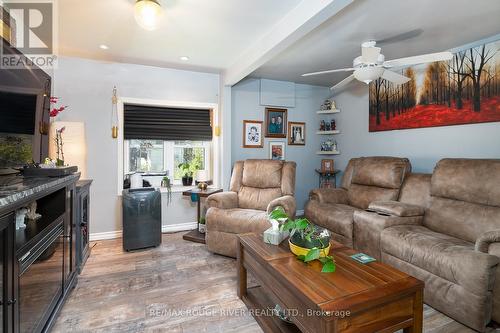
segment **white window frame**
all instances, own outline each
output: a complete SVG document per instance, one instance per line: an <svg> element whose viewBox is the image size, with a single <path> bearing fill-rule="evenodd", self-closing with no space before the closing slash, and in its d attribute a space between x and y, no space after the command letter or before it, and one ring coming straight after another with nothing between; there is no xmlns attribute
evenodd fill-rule
<svg viewBox="0 0 500 333"><path fill-rule="evenodd" d="M205 149L204 159L205 161L205 170L208 171L210 176L213 177L212 170L212 141L202 141L200 145L176 145L174 141L163 141L163 169L168 171L169 176L173 181L174 185L182 185L182 180L178 179L174 179L175 166L174 162L175 156L175 148L181 147L184 148L194 148L201 147ZM131 172L129 166L129 140L124 140L123 163L123 177ZM193 141L196 142L200 142L200 141Z"/></svg>
<svg viewBox="0 0 500 333"><path fill-rule="evenodd" d="M212 109L212 128L220 127L220 122L219 105L215 103L205 103L182 101L143 99L119 96L117 105L119 128L117 142L118 161L117 186L117 195L122 196L124 171L129 169L125 167L124 159L125 151L125 141L123 135L124 113L124 104L131 104L144 105L160 107L203 109ZM211 172L214 186L221 187L222 181L222 169L223 165L222 156L222 144L224 137L224 132L219 135L213 135L210 152L211 156L209 156L211 160L209 164L212 168Z"/></svg>

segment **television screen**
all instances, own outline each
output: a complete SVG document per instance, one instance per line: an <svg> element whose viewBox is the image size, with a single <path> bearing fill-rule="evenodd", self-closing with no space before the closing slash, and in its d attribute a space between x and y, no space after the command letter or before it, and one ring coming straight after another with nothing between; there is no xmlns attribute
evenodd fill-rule
<svg viewBox="0 0 500 333"><path fill-rule="evenodd" d="M0 91L0 168L15 166L21 166L32 161L36 122L37 102L37 95L14 93L10 92Z"/></svg>

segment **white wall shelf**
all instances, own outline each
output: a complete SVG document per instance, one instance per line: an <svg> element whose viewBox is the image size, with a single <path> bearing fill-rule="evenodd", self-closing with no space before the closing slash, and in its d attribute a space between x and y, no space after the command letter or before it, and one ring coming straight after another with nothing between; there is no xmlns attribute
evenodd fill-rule
<svg viewBox="0 0 500 333"><path fill-rule="evenodd" d="M340 131L338 130L332 130L328 131L317 131L316 134L319 135L333 135L340 134Z"/></svg>
<svg viewBox="0 0 500 333"><path fill-rule="evenodd" d="M340 113L340 109L335 109L331 110L324 110L316 111L318 115L319 114L331 114Z"/></svg>
<svg viewBox="0 0 500 333"><path fill-rule="evenodd" d="M340 151L317 151L316 155L339 155L340 153Z"/></svg>

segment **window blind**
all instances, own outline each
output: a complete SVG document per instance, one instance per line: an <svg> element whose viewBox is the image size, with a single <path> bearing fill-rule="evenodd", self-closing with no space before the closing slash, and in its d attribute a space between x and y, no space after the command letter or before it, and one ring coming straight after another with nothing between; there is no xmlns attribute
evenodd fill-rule
<svg viewBox="0 0 500 333"><path fill-rule="evenodd" d="M212 141L211 110L207 109L195 109L173 108L146 106L125 104L124 107L124 139L175 140Z"/></svg>

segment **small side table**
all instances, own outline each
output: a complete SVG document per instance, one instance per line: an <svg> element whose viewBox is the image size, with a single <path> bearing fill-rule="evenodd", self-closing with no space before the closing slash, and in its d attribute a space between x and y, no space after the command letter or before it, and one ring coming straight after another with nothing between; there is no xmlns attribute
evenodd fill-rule
<svg viewBox="0 0 500 333"><path fill-rule="evenodd" d="M186 240L205 244L205 234L199 232L199 224L201 216L201 198L205 198L212 194L218 193L223 191L223 189L217 188L208 188L205 190L201 190L197 188L193 188L193 189L182 192L183 195L191 197L195 195L197 199L197 228L183 235L183 239Z"/></svg>
<svg viewBox="0 0 500 333"><path fill-rule="evenodd" d="M335 188L336 186L336 175L341 171L339 170L335 170L332 172L325 172L319 169L315 169L315 170L319 175L319 187L322 188Z"/></svg>

